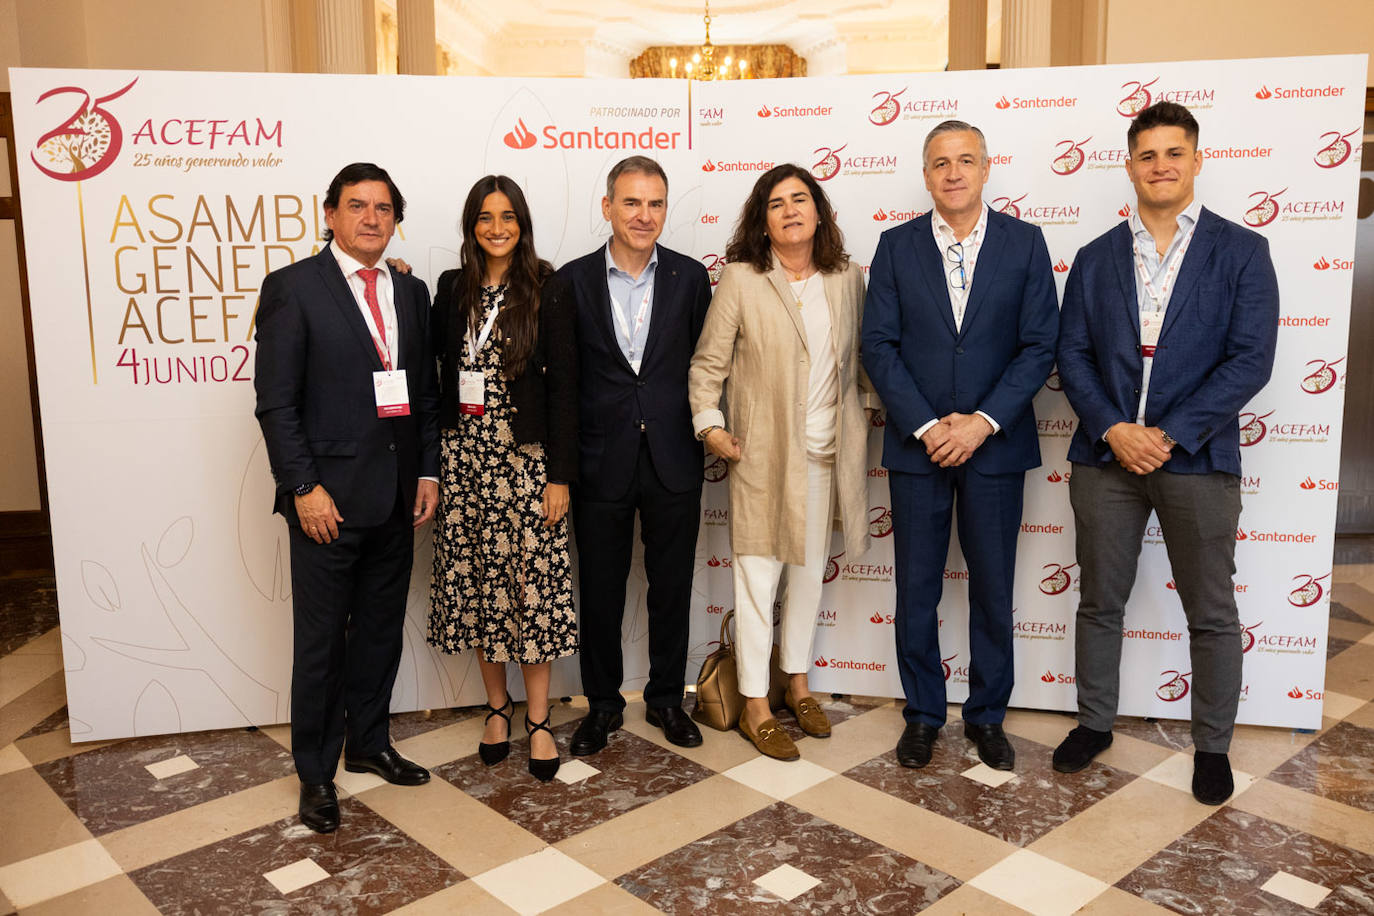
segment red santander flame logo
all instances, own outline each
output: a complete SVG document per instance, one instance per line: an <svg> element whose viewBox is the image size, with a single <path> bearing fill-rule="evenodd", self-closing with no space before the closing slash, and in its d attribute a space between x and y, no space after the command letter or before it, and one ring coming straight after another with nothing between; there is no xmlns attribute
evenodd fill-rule
<svg viewBox="0 0 1374 916"><path fill-rule="evenodd" d="M844 555L844 551L839 552L841 553L828 557L823 577L823 584L834 581L838 576L840 572L839 558Z"/></svg>
<svg viewBox="0 0 1374 916"><path fill-rule="evenodd" d="M1321 584L1322 581L1330 577L1331 572L1319 577L1303 574L1293 577L1293 581L1298 581L1302 583L1288 594L1288 600L1291 605L1301 608L1311 607L1320 601L1325 592Z"/></svg>
<svg viewBox="0 0 1374 916"><path fill-rule="evenodd" d="M1119 114L1128 118L1133 118L1142 110L1151 104L1153 98L1148 89L1158 81L1159 77L1145 83L1138 81L1131 81L1122 84L1121 88L1127 90L1127 94L1117 104L1116 109Z"/></svg>
<svg viewBox="0 0 1374 916"><path fill-rule="evenodd" d="M772 113L768 106L764 105L758 110L757 115L760 118L767 118L771 117Z"/></svg>
<svg viewBox="0 0 1374 916"><path fill-rule="evenodd" d="M1019 219L1021 216L1021 211L1018 205L1026 198L1027 194L1024 194L1019 197L1014 199L1007 197L998 197L991 202L991 207L998 212L1006 214Z"/></svg>
<svg viewBox="0 0 1374 916"><path fill-rule="evenodd" d="M900 104L896 99L905 92L906 87L896 93L891 93L881 90L872 96L876 99L881 97L881 101L871 110L868 119L872 124L879 126L885 126L894 122L900 115Z"/></svg>
<svg viewBox="0 0 1374 916"><path fill-rule="evenodd" d="M122 131L118 122L103 106L128 92L138 82L137 78L111 94L92 99L88 92L78 87L68 86L48 90L38 97L37 102L64 95L78 95L81 100L75 111L57 127L40 136L31 155L32 162L44 175L62 181L79 181L94 177L107 169L115 160L122 146ZM47 164L39 158L40 152Z"/></svg>
<svg viewBox="0 0 1374 916"><path fill-rule="evenodd" d="M1171 579L1166 582L1165 586L1167 590L1175 591L1177 588L1175 581Z"/></svg>
<svg viewBox="0 0 1374 916"><path fill-rule="evenodd" d="M1272 410L1265 414L1259 416L1252 412L1242 412L1239 417L1240 428L1239 435L1240 446L1252 446L1263 440L1267 433L1267 426L1263 421L1276 412Z"/></svg>
<svg viewBox="0 0 1374 916"><path fill-rule="evenodd" d="M1349 159L1353 151L1353 145L1348 141L1350 137L1359 132L1359 128L1343 135L1337 131L1327 132L1321 136L1320 141L1327 144L1315 154L1314 161L1321 168L1334 168L1340 166Z"/></svg>
<svg viewBox="0 0 1374 916"><path fill-rule="evenodd" d="M838 148L821 147L814 150L814 154L822 154L820 159L812 166L811 171L814 177L819 181L826 181L834 177L839 171L841 167L841 161L838 154L844 150L849 144L845 144Z"/></svg>
<svg viewBox="0 0 1374 916"><path fill-rule="evenodd" d="M822 668L829 667L829 662L823 655L818 657L814 663L815 667Z"/></svg>
<svg viewBox="0 0 1374 916"><path fill-rule="evenodd" d="M883 506L871 507L869 514L869 532L872 537L882 538L890 535L893 527L891 510Z"/></svg>
<svg viewBox="0 0 1374 916"><path fill-rule="evenodd" d="M1065 566L1057 563L1048 563L1041 568L1054 570L1040 581L1039 586L1042 593L1053 596L1067 591L1072 582L1072 578L1068 571L1076 567L1076 563Z"/></svg>
<svg viewBox="0 0 1374 916"><path fill-rule="evenodd" d="M1132 209L1128 202L1118 209L1116 214L1124 218L1129 218L1132 213Z"/></svg>
<svg viewBox="0 0 1374 916"><path fill-rule="evenodd" d="M995 108L1001 110L1005 110L1011 107L1011 103L1004 94L995 104Z"/></svg>
<svg viewBox="0 0 1374 916"><path fill-rule="evenodd" d="M1297 686L1295 686L1289 690L1286 695L1293 699L1302 699L1304 695L1303 691Z"/></svg>
<svg viewBox="0 0 1374 916"><path fill-rule="evenodd" d="M1235 540L1238 542L1248 540L1248 536L1243 529L1237 528L1235 536Z"/></svg>
<svg viewBox="0 0 1374 916"><path fill-rule="evenodd" d="M1160 676L1167 679L1156 689L1156 696L1160 699L1167 702L1176 702L1183 699L1188 693L1190 689L1189 679L1191 672L1183 673L1173 669L1160 672Z"/></svg>
<svg viewBox="0 0 1374 916"><path fill-rule="evenodd" d="M1334 387L1337 381L1337 374L1334 369L1335 366L1344 361L1344 357L1329 363L1321 359L1309 361L1305 366L1310 367L1315 366L1319 367L1303 378L1301 385L1303 391L1310 394L1319 394L1327 391Z"/></svg>
<svg viewBox="0 0 1374 916"><path fill-rule="evenodd" d="M1256 191L1249 196L1249 200L1261 199L1246 209L1243 219L1244 223L1256 229L1270 224L1276 219L1279 211L1277 199L1280 195L1286 192L1287 188L1277 192Z"/></svg>
<svg viewBox="0 0 1374 916"><path fill-rule="evenodd" d="M870 421L871 428L884 428L886 425L885 412L882 410L875 410Z"/></svg>
<svg viewBox="0 0 1374 916"><path fill-rule="evenodd" d="M1324 271L1330 269L1331 265L1329 261L1323 257L1319 257L1319 259L1312 264L1315 270Z"/></svg>
<svg viewBox="0 0 1374 916"><path fill-rule="evenodd" d="M717 568L722 565L721 560L713 554L706 564L708 567Z"/></svg>
<svg viewBox="0 0 1374 916"><path fill-rule="evenodd" d="M880 624L884 622L884 618L881 612L876 612L869 618L870 622L876 624Z"/></svg>
<svg viewBox="0 0 1374 916"><path fill-rule="evenodd" d="M503 141L509 148L521 150L532 148L537 141L536 135L528 129L522 119L517 119L515 127L504 135Z"/></svg>
<svg viewBox="0 0 1374 916"><path fill-rule="evenodd" d="M1053 673L1047 669L1047 671L1039 677L1041 681L1047 683L1055 683L1057 679Z"/></svg>
<svg viewBox="0 0 1374 916"><path fill-rule="evenodd" d="M715 171L718 167L709 159L702 165L701 170L705 172L711 172Z"/></svg>
<svg viewBox="0 0 1374 916"><path fill-rule="evenodd" d="M1052 470L1050 474L1046 478L1048 482L1057 483L1063 481L1064 477L1056 470Z"/></svg>
<svg viewBox="0 0 1374 916"><path fill-rule="evenodd" d="M1309 476L1304 480L1299 483L1299 487L1305 490L1311 490L1317 488L1317 483Z"/></svg>
<svg viewBox="0 0 1374 916"><path fill-rule="evenodd" d="M1070 175L1080 170L1086 160L1086 155L1082 149L1082 145L1092 139L1088 137L1081 141L1064 140L1056 143L1056 149L1061 151L1053 160L1051 164L1052 171L1060 175Z"/></svg>
<svg viewBox="0 0 1374 916"><path fill-rule="evenodd" d="M884 209L880 209L874 213L872 219L879 222L886 221L890 218Z"/></svg>
<svg viewBox="0 0 1374 916"><path fill-rule="evenodd" d="M1271 98L1273 94L1267 87L1262 85L1260 89L1254 93L1255 98L1259 100L1267 100Z"/></svg>
<svg viewBox="0 0 1374 916"><path fill-rule="evenodd" d="M1052 268L1054 272L1061 273L1067 272L1071 267L1061 258L1056 262Z"/></svg>

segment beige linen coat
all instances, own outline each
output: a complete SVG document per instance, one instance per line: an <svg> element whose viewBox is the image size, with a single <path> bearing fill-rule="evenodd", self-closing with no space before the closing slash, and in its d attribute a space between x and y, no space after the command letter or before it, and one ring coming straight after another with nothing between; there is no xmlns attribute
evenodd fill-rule
<svg viewBox="0 0 1374 916"><path fill-rule="evenodd" d="M730 540L733 554L770 556L790 565L805 564L805 516L808 473L805 432L810 366L805 329L785 273L775 260L772 271L761 275L750 264L728 263L717 287L690 366L688 393L696 432L713 425L722 426L742 441L743 458L729 468ZM860 325L864 294L863 270L852 261L844 271L821 276L831 319L839 386L834 479L846 553L853 558L869 547L866 473L868 424L863 408L880 406L860 362Z"/></svg>

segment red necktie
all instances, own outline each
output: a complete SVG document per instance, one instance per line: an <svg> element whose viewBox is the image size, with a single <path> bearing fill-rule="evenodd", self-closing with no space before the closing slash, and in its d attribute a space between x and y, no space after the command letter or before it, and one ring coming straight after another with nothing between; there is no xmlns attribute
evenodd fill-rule
<svg viewBox="0 0 1374 916"><path fill-rule="evenodd" d="M386 344L385 326L377 295L377 287L379 268L360 268L357 273L365 283L364 296L381 339L379 343L374 340L374 344L377 348L379 356L386 370L391 371L391 364Z"/></svg>

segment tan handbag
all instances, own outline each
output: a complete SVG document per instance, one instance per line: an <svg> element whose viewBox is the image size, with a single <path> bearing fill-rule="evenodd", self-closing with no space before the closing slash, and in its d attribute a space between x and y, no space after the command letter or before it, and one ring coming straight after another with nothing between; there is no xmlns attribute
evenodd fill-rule
<svg viewBox="0 0 1374 916"><path fill-rule="evenodd" d="M744 699L739 691L733 641L730 634L730 624L734 616L732 609L722 619L718 648L705 658L697 679L696 702L691 718L716 730L729 731L737 725L744 706ZM780 667L778 646L772 647L768 697L771 709L781 708L788 679Z"/></svg>

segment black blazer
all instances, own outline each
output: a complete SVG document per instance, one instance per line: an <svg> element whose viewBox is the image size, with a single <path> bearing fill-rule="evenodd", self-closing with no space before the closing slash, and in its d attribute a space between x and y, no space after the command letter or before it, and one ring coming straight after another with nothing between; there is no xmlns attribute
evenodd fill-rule
<svg viewBox="0 0 1374 916"><path fill-rule="evenodd" d="M327 249L265 276L256 317L255 412L261 426L276 487L274 507L292 525L298 525L292 491L300 484L317 481L330 493L347 527L369 527L383 523L395 508L398 485L408 508L414 502L418 478L439 476L438 400L429 330L428 292L422 280L392 272L400 348L396 364L406 372L411 411L407 417L378 418L372 376L383 368L364 319L332 252Z"/></svg>
<svg viewBox="0 0 1374 916"><path fill-rule="evenodd" d="M672 492L686 492L702 485L703 447L695 438L687 394L688 367L712 296L706 268L697 260L659 246L651 318L640 374L635 375L618 344L611 315L604 246L563 266L545 288L556 303L571 303L578 340L578 371L580 494L593 500L618 500L628 492L642 437L646 437L654 466L664 486Z"/></svg>
<svg viewBox="0 0 1374 916"><path fill-rule="evenodd" d="M518 444L544 443L548 480L572 483L578 479L577 350L572 314L567 304L551 299L546 282L542 292L535 347L522 375L508 382L513 408L512 433ZM463 323L458 316L457 292L462 270L446 270L438 280L431 318L435 351L439 361L440 421L443 428L456 428L459 422L458 374L465 345ZM500 332L500 318L493 333Z"/></svg>

